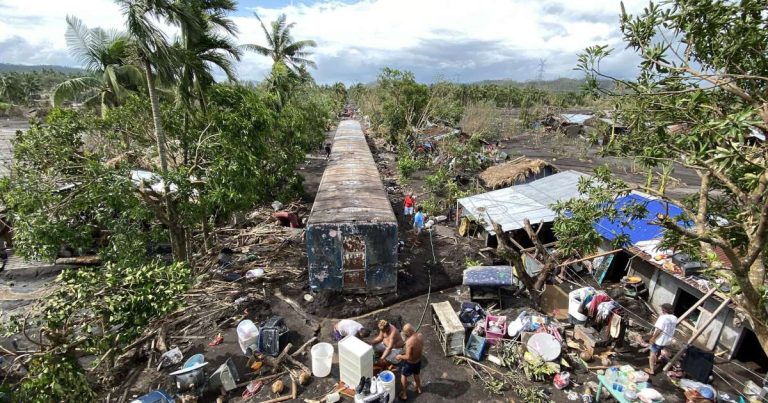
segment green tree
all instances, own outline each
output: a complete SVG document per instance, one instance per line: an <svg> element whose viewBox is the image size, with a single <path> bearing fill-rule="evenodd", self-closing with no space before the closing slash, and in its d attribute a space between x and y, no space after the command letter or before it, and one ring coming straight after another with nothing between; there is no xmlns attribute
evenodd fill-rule
<svg viewBox="0 0 768 403"><path fill-rule="evenodd" d="M140 87L144 78L139 69L129 63L129 38L125 33L117 31L106 31L100 28L87 28L82 21L73 16L66 16L67 26L66 39L71 54L85 67L88 75L63 81L54 88L51 94L51 103L56 107L60 106L64 101L86 95L85 105L91 107L100 106L103 115L109 109L120 105L130 93L137 91Z"/></svg>
<svg viewBox="0 0 768 403"><path fill-rule="evenodd" d="M191 29L199 29L195 24L195 18L183 4L162 0L117 0L126 19L126 25L144 69L151 108L161 174L167 176L169 172L169 158L160 107L160 101L155 81L157 76L169 81L174 74L178 59L178 53L174 52L162 30L154 24L159 20L179 24L188 24ZM188 260L187 235L185 229L180 223L175 199L170 190L169 181L164 180L165 189L159 200L164 206L165 212L163 216L169 228L174 257L178 261Z"/></svg>
<svg viewBox="0 0 768 403"><path fill-rule="evenodd" d="M605 151L633 159L648 167L683 166L694 169L701 179L698 194L677 200L649 185L643 190L681 205L692 226L679 226L679 218L662 215L655 218L665 230L665 244L699 252L700 257L714 261L711 248L720 248L727 257L728 269L722 273L732 279L737 300L748 313L753 327L764 349L768 350L768 323L765 271L768 230L768 146L764 138L768 130L768 78L763 74L768 68L765 2L756 0L746 0L737 2L676 0L652 3L637 15L631 15L622 8L620 21L625 43L641 58L637 79L619 80L604 74L599 65L612 51L606 46L590 46L579 59L579 68L584 71L593 91L608 92L599 86L598 79L609 79L618 84L620 92L607 94L617 107L618 117L629 126L630 134L616 137ZM602 171L594 184L583 184L582 189L592 197L585 201L575 201L559 207L562 213L569 212L569 217L561 217L555 227L564 248L592 250L597 239L590 224L595 218L612 209L610 201L615 194L625 193L632 188ZM571 236L576 234L583 242L575 243Z"/></svg>
<svg viewBox="0 0 768 403"><path fill-rule="evenodd" d="M282 63L286 65L294 70L298 70L300 66L316 67L315 62L309 58L312 54L308 49L317 46L314 40L294 40L291 34L291 30L295 25L295 23L288 24L286 15L282 14L274 21L270 25L271 30L267 28L261 18L256 14L258 20L264 33L267 44L267 46L263 46L258 44L247 44L242 46L247 50L255 52L272 58L273 64Z"/></svg>

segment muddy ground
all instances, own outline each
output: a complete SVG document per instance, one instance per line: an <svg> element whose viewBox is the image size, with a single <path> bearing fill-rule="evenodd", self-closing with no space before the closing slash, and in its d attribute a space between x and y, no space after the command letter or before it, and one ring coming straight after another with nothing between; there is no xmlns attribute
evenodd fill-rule
<svg viewBox="0 0 768 403"><path fill-rule="evenodd" d="M272 315L282 315L290 331L286 340L296 347L315 337L330 343L333 319L363 316L359 320L370 328L378 318L388 318L398 325L407 322L419 325L425 341L423 376L423 394L418 396L411 390L408 398L421 402L464 401L470 402L509 401L513 395L497 396L488 393L466 365L458 365L450 358L444 357L431 324L428 312L424 315L428 303L449 301L457 311L461 300L469 299L456 286L460 284L465 260L469 258L493 262L477 253L484 246L482 240L458 237L452 222L436 226L431 240L425 235L416 246L411 241L411 225L401 217L402 198L405 191L423 192L423 179L429 172L417 172L405 187L396 180L395 154L372 146L385 185L389 190L394 210L400 221L400 238L406 241L406 248L399 257L398 292L376 296L347 296L332 294L315 294L312 303L304 300L308 290L306 273L278 283L254 285L252 289L267 296L241 313L243 317L260 323ZM501 148L513 157L518 155L546 159L562 170L573 169L588 173L596 165L607 163L625 180L643 183L644 175L633 171L631 162L597 156L594 149L583 150L579 142L558 140L558 144L548 144L548 139L535 134L517 136L502 142ZM253 372L247 368L247 359L238 346L235 326L228 325L219 330L210 329L170 340L170 344L184 345L185 359L195 353L203 353L208 361L208 375L230 357L241 374L241 382L267 374ZM114 402L141 395L157 388L173 389L168 375L175 367L158 371L140 360L136 370L128 372L113 389L101 391L101 396ZM323 151L318 148L298 170L304 178L305 202L312 203L326 163ZM8 271L0 279L14 282L13 292L39 289L57 269L25 268L23 277L21 271ZM308 386L299 388L299 399L320 399L333 389L338 378L338 366L335 361L331 376L324 378L314 378ZM680 181L671 183L671 189L682 194L691 191L697 180L695 173L679 170L674 174ZM667 402L683 401L682 394L661 374L653 379L655 385L667 392ZM646 355L631 351L619 357L621 363L629 362L640 368L646 365ZM565 394L548 384L536 384L549 391L551 401L568 402ZM582 384L595 377L577 369L574 374L578 392L583 390ZM506 313L514 317L519 309L528 305L528 301L520 297ZM228 395L224 401L241 403L241 387ZM266 386L252 401L263 401L273 397ZM219 393L211 392L202 397L201 402L215 402ZM223 337L223 343L213 346L207 345L219 332ZM304 249L302 244L287 245L297 255ZM312 366L308 353L297 358L306 365ZM18 285L17 281L26 278L34 285ZM4 303L3 309L22 302ZM289 386L291 381L286 375L282 380ZM291 300L299 310L285 300ZM297 261L295 265L307 264Z"/></svg>

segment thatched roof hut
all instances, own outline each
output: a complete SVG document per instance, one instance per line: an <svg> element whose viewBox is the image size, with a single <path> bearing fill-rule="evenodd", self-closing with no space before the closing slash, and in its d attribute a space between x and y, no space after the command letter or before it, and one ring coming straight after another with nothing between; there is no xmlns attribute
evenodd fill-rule
<svg viewBox="0 0 768 403"><path fill-rule="evenodd" d="M488 168L479 175L486 188L493 189L498 189L514 185L523 184L552 174L558 172L556 167L543 160L520 157L514 160Z"/></svg>

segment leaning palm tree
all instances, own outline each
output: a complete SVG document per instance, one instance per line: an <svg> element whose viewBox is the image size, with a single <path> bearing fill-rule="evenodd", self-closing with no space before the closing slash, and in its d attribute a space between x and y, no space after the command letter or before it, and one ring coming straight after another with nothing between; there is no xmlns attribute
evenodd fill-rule
<svg viewBox="0 0 768 403"><path fill-rule="evenodd" d="M271 30L267 28L261 19L256 13L256 17L261 25L263 31L267 42L267 47L256 44L249 44L241 45L247 50L253 51L272 58L274 64L283 63L295 70L302 66L316 67L315 62L308 58L311 54L308 49L317 45L314 40L306 40L294 41L291 35L291 30L295 25L295 23L286 23L286 15L282 14L274 21L270 25Z"/></svg>
<svg viewBox="0 0 768 403"><path fill-rule="evenodd" d="M85 68L90 74L64 81L56 86L51 93L51 101L54 106L58 107L66 100L85 95L90 95L85 102L86 106L101 106L102 115L109 109L121 104L128 94L139 89L142 84L143 76L137 67L128 63L129 37L125 33L112 30L106 31L100 28L89 29L81 20L72 16L66 16L67 26L66 39L70 52Z"/></svg>

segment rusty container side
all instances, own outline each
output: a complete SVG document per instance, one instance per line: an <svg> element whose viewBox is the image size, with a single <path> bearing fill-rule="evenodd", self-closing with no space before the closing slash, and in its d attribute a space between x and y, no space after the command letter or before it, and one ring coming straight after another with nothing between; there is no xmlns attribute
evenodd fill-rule
<svg viewBox="0 0 768 403"><path fill-rule="evenodd" d="M353 293L378 293L391 292L397 290L397 254L398 240L397 225L392 223L342 223L338 224L310 224L306 230L306 238L309 267L309 281L311 289L341 291Z"/></svg>

